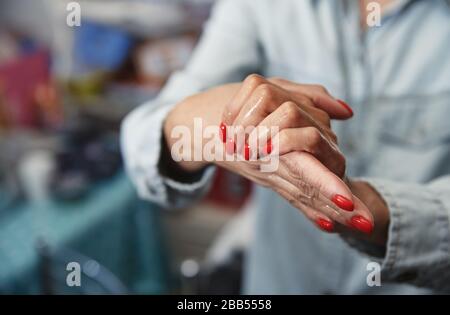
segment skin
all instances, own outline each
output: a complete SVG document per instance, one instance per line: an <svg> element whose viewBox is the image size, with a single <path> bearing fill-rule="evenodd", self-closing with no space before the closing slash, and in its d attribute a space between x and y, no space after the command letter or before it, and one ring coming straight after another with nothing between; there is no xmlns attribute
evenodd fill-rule
<svg viewBox="0 0 450 315"><path fill-rule="evenodd" d="M280 162L278 169L269 175L259 170L259 161L218 161L213 163L247 178L256 183L272 189L298 209L314 223L320 218L335 223L335 232L346 234L380 245L386 244L389 221L389 210L382 196L366 182L353 180L345 176L345 158L339 150L336 136L330 128L330 119L350 119L352 114L332 97L324 87L316 85L304 85L277 78L265 78L252 74L242 82L238 83L223 85L187 98L176 105L166 118L163 129L166 149L161 158L167 164L165 168L180 177L190 178L205 168L210 163L203 161L173 161L170 155L170 149L177 139L171 138L171 132L174 127L182 125L188 127L193 134L194 118L202 118L204 126L219 126L222 121L228 126L279 126L279 133L273 136L272 141L279 150ZM312 187L318 191L326 198L331 200L335 194L339 194L354 202L355 208L352 212L342 211L339 217L330 212L324 212L321 206L315 203L305 202L305 187ZM349 226L348 221L354 215L360 215L373 224L373 231L369 236ZM361 1L362 21L365 21L365 6L367 1ZM236 154L242 154L243 150L242 144L238 144ZM382 8L393 1L379 0ZM196 147L192 144L192 150L203 150L203 147ZM252 135L246 134L247 139Z"/></svg>

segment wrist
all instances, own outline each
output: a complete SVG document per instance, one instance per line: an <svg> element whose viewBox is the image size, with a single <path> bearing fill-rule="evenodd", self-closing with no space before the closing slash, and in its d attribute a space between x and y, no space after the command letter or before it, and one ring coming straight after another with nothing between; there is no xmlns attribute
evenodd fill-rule
<svg viewBox="0 0 450 315"><path fill-rule="evenodd" d="M219 128L223 111L226 105L240 88L240 84L227 84L187 97L174 107L173 109L167 116L163 126L163 133L171 159L182 169L188 172L197 172L208 166L210 162L204 160L203 149L206 141L194 141L195 135L194 130L199 130L195 128L194 122L197 118L201 118L202 126L201 134L203 135L204 129L208 126L217 126L217 132ZM172 136L172 132L176 126L190 131L190 148L188 145L189 152L184 152L185 148L178 149L172 151L173 145L180 139L178 134L174 139ZM184 156L189 158L181 158Z"/></svg>
<svg viewBox="0 0 450 315"><path fill-rule="evenodd" d="M190 121L183 112L187 112L179 107L183 107L183 103L180 103L168 114L163 124L163 145L165 148L165 158L170 160L170 164L180 171L183 171L189 173L197 173L203 170L209 164L202 160L194 159L194 150L202 151L202 148L196 148L194 145L194 134L193 117ZM172 134L175 127L182 127L181 131L184 130L190 134L181 136L178 134ZM172 150L173 146L179 141L183 141L184 140L191 140L180 147L177 145L178 149ZM203 154L199 154L195 155L203 158Z"/></svg>

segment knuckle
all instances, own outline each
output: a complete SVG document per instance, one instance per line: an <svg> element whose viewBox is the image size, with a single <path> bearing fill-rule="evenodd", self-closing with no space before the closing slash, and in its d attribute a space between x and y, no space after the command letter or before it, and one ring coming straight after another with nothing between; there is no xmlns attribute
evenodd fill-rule
<svg viewBox="0 0 450 315"><path fill-rule="evenodd" d="M294 195L294 200L299 201L301 202L304 198L304 196L302 192L296 192Z"/></svg>
<svg viewBox="0 0 450 315"><path fill-rule="evenodd" d="M269 80L269 81L274 83L277 84L285 84L286 82L286 80L281 77L274 76L276 77L271 77Z"/></svg>
<svg viewBox="0 0 450 315"><path fill-rule="evenodd" d="M307 131L308 137L310 141L316 143L321 141L322 137L321 132L315 127L308 127Z"/></svg>
<svg viewBox="0 0 450 315"><path fill-rule="evenodd" d="M315 108L313 100L303 95L298 95L296 99L296 103L297 102L302 106L306 107L310 107Z"/></svg>
<svg viewBox="0 0 450 315"><path fill-rule="evenodd" d="M255 88L262 84L263 84L267 81L263 77L257 74L250 74L245 78L244 83L252 88Z"/></svg>
<svg viewBox="0 0 450 315"><path fill-rule="evenodd" d="M319 148L320 150L320 146L323 140L322 134L321 133L317 128L313 127L308 127L307 132L308 145L312 151L316 152Z"/></svg>
<svg viewBox="0 0 450 315"><path fill-rule="evenodd" d="M314 184L314 188L308 193L312 196L316 196L320 194L318 193L321 192L325 191L325 184L323 182L319 181Z"/></svg>
<svg viewBox="0 0 450 315"><path fill-rule="evenodd" d="M300 126L305 119L305 114L301 109L296 106L289 109L289 115L287 118L287 119L291 124L293 127Z"/></svg>
<svg viewBox="0 0 450 315"><path fill-rule="evenodd" d="M299 113L299 109L297 105L293 102L286 102L282 104L282 111L286 118L289 119L298 117Z"/></svg>
<svg viewBox="0 0 450 315"><path fill-rule="evenodd" d="M259 95L263 98L267 100L272 100L275 96L275 92L273 88L270 84L264 83L262 84L261 84L257 87L256 92Z"/></svg>
<svg viewBox="0 0 450 315"><path fill-rule="evenodd" d="M328 90L322 85L318 84L314 84L316 85L313 85L314 89L315 89L320 92L328 94Z"/></svg>
<svg viewBox="0 0 450 315"><path fill-rule="evenodd" d="M282 78L277 76L272 76L274 77L270 77L269 80L270 81L279 82L283 80Z"/></svg>

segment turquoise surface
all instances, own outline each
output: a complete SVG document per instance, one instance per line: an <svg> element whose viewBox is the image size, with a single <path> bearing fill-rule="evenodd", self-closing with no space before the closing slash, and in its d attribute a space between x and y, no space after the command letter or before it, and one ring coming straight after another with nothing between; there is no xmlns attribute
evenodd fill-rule
<svg viewBox="0 0 450 315"><path fill-rule="evenodd" d="M95 260L108 269L126 286L128 292L150 294L164 293L167 289L167 268L158 211L157 207L139 200L133 188L123 172L110 180L99 184L84 198L75 202L66 202L50 201L38 204L25 203L2 214L0 218L0 293L26 293L37 294L42 293L42 274L39 267L42 261L37 250L38 239L43 239L50 249L68 248ZM65 278L54 287L63 287L55 293L79 293L78 289L66 287ZM52 271L64 276L67 272L65 264L52 264ZM103 293L99 291L88 291L84 293Z"/></svg>

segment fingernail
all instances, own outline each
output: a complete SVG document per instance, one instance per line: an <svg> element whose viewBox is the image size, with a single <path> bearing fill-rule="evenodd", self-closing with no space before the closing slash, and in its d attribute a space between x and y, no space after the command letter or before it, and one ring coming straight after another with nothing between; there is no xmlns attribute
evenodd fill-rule
<svg viewBox="0 0 450 315"><path fill-rule="evenodd" d="M227 129L226 125L222 122L221 121L220 127L220 131L221 139L223 143L226 143L227 133Z"/></svg>
<svg viewBox="0 0 450 315"><path fill-rule="evenodd" d="M272 151L272 145L271 140L270 138L267 142L266 147L265 145L264 153L265 155L269 155Z"/></svg>
<svg viewBox="0 0 450 315"><path fill-rule="evenodd" d="M228 139L228 141L226 143L226 150L227 154L232 155L235 153L236 149L236 144L234 140L232 139Z"/></svg>
<svg viewBox="0 0 450 315"><path fill-rule="evenodd" d="M316 220L316 224L317 224L319 228L327 232L332 232L334 228L334 224L330 221L320 218Z"/></svg>
<svg viewBox="0 0 450 315"><path fill-rule="evenodd" d="M345 102L341 100L337 100L337 102L341 104L353 117L353 115L354 114L352 108Z"/></svg>
<svg viewBox="0 0 450 315"><path fill-rule="evenodd" d="M244 159L247 161L251 160L250 159L250 148L249 144L245 144L244 149Z"/></svg>
<svg viewBox="0 0 450 315"><path fill-rule="evenodd" d="M354 215L350 220L349 224L355 228L367 234L371 234L373 230L373 224L368 220L362 216L358 215Z"/></svg>
<svg viewBox="0 0 450 315"><path fill-rule="evenodd" d="M332 198L332 202L334 203L340 208L347 211L352 211L354 210L354 206L353 201L352 201L341 195L337 194Z"/></svg>

